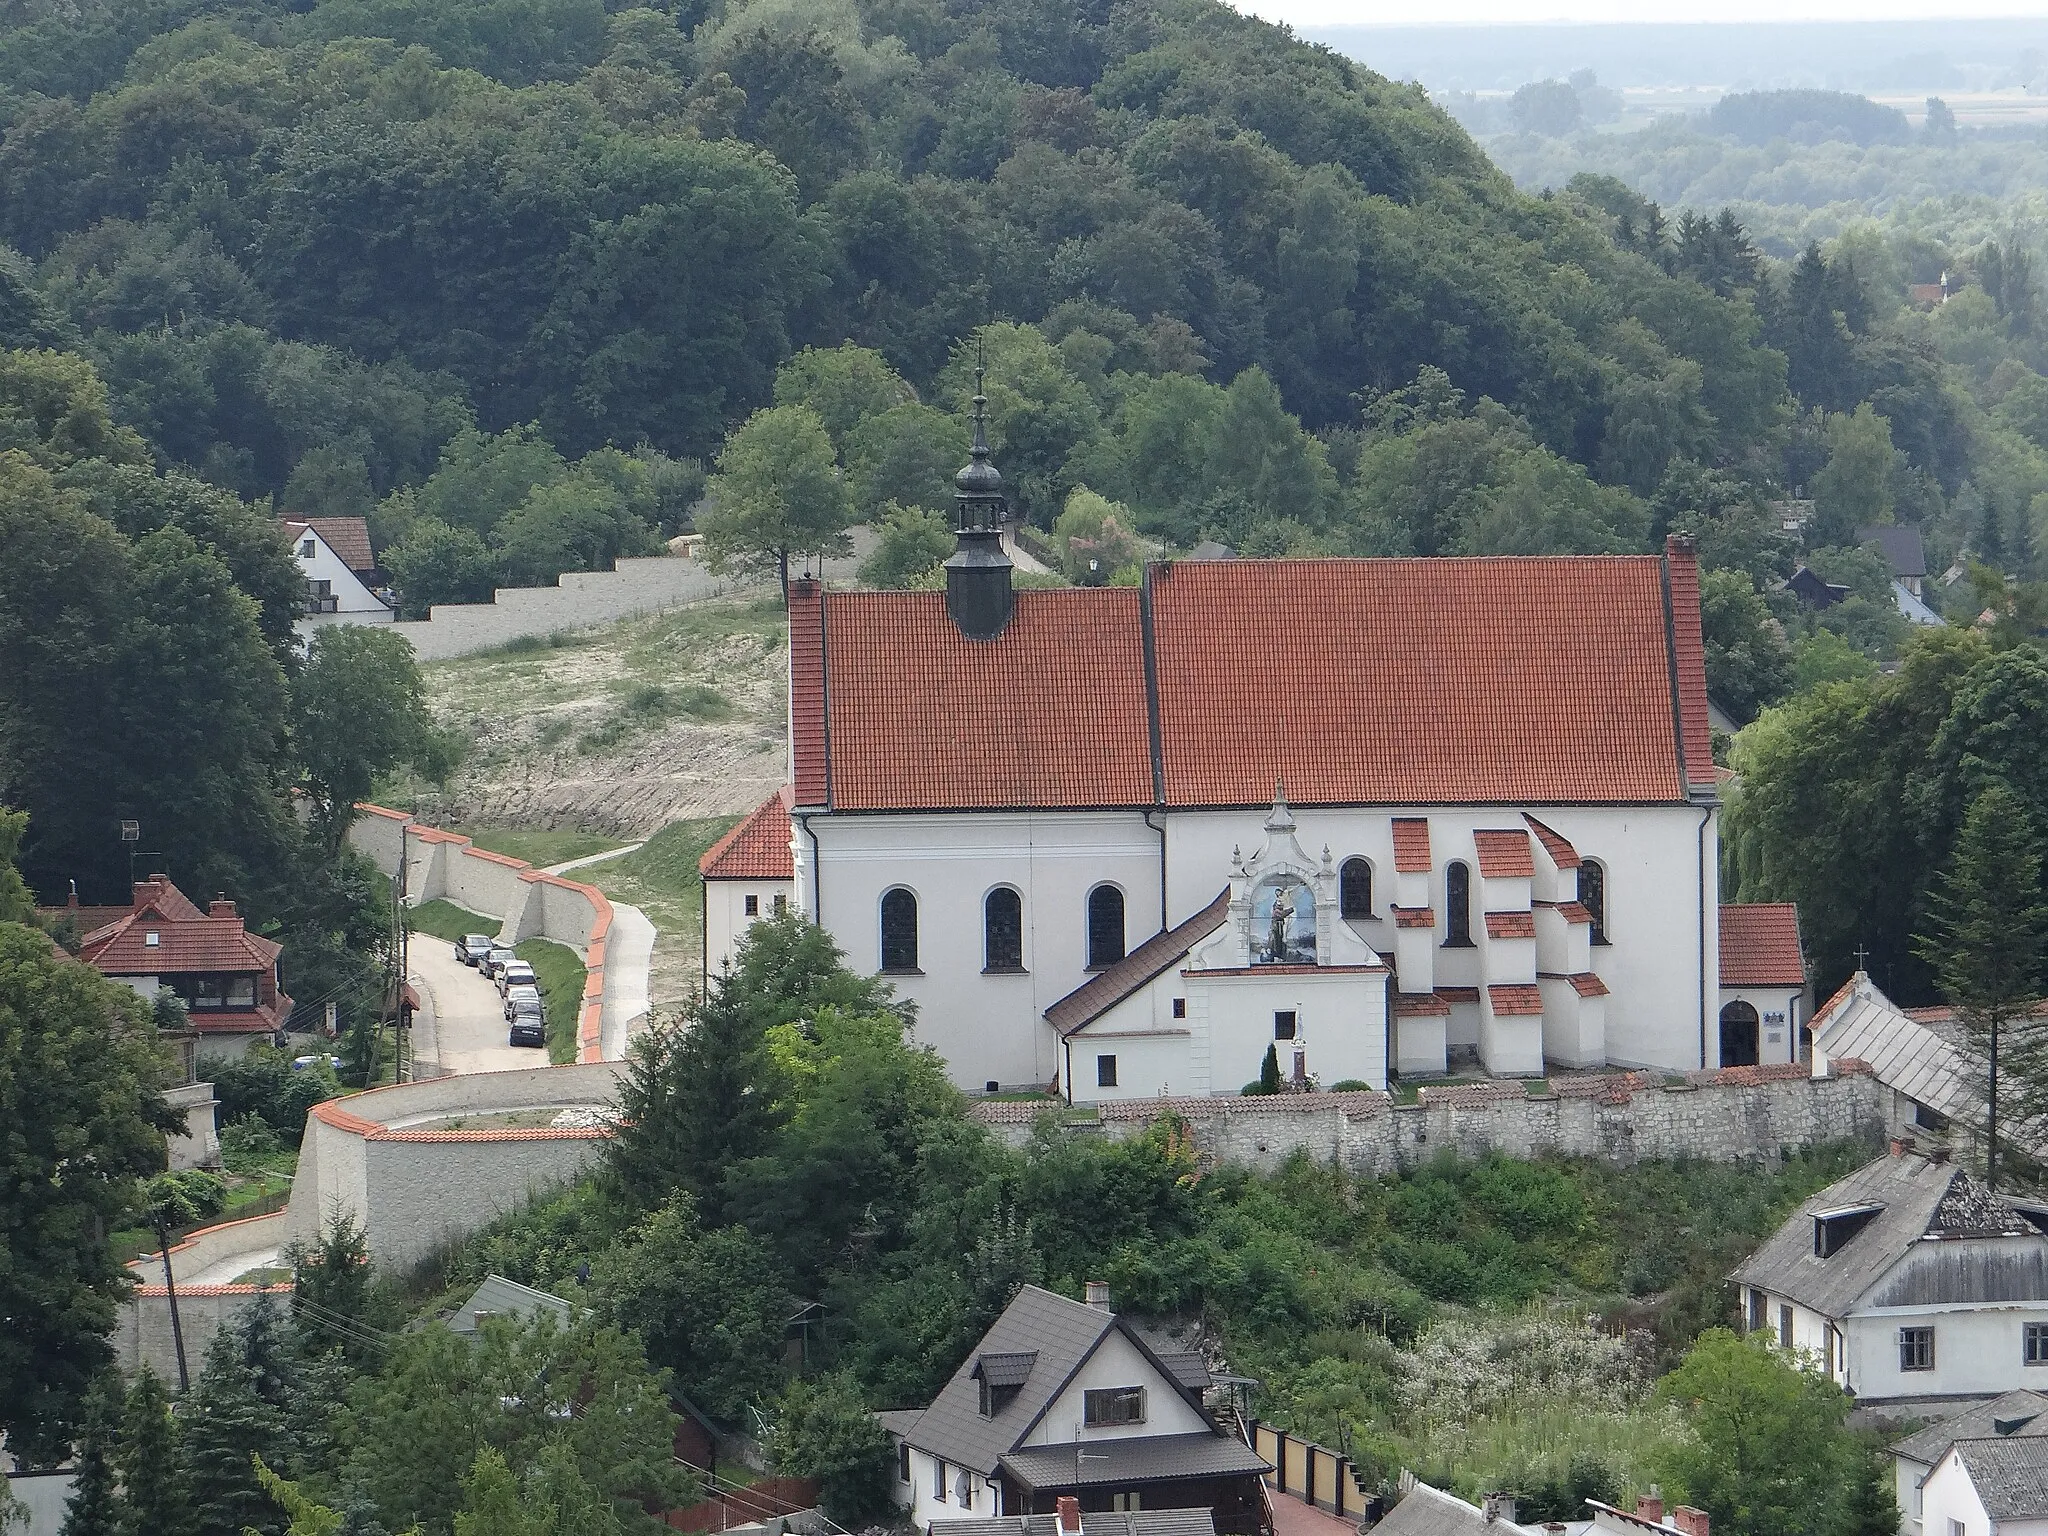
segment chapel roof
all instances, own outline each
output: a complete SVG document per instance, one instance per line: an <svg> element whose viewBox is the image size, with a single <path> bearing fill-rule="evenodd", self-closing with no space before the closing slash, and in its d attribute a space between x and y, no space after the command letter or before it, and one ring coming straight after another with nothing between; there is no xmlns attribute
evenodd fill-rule
<svg viewBox="0 0 2048 1536"><path fill-rule="evenodd" d="M1063 1035L1069 1035L1104 1015L1187 956L1193 947L1221 927L1227 918L1231 891L1227 885L1210 904L1173 928L1160 931L1045 1010L1046 1020Z"/></svg>
<svg viewBox="0 0 2048 1536"><path fill-rule="evenodd" d="M789 809L794 794L791 786L783 786L705 850L699 861L700 877L708 879L789 880L794 878Z"/></svg>
<svg viewBox="0 0 2048 1536"><path fill-rule="evenodd" d="M1793 903L1755 903L1751 904L1725 904L1720 907L1720 984L1725 987L1766 986L1802 986L1807 978L1800 942L1797 908Z"/></svg>
<svg viewBox="0 0 2048 1536"><path fill-rule="evenodd" d="M995 640L969 640L950 622L940 593L827 593L810 581L792 587L791 691L796 804L844 810L1261 806L1281 779L1295 805L1644 803L1685 801L1689 785L1712 784L1695 557L1688 542L1673 540L1665 555L1388 560L1249 560L1152 564L1143 587L1018 591L1011 622Z"/></svg>

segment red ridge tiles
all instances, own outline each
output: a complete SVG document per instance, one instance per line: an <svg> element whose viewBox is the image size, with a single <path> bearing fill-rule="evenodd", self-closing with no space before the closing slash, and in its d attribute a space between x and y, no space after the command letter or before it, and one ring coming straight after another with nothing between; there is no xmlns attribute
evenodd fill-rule
<svg viewBox="0 0 2048 1536"><path fill-rule="evenodd" d="M1480 829L1474 832L1480 872L1485 879L1531 878L1534 872L1533 858L1528 831L1519 829L1497 830Z"/></svg>
<svg viewBox="0 0 2048 1536"><path fill-rule="evenodd" d="M1543 846L1553 865L1560 870L1578 868L1582 860L1570 842L1552 828L1525 812L1522 817Z"/></svg>
<svg viewBox="0 0 2048 1536"><path fill-rule="evenodd" d="M1485 913L1486 930L1490 939L1533 939L1535 935L1533 913L1525 911L1504 911Z"/></svg>
<svg viewBox="0 0 2048 1536"><path fill-rule="evenodd" d="M1799 937L1796 906L1788 903L1726 904L1720 908L1720 982L1722 986L1802 986L1807 978Z"/></svg>
<svg viewBox="0 0 2048 1536"><path fill-rule="evenodd" d="M1430 873L1432 866L1428 819L1419 817L1399 817L1392 820L1392 831L1396 872L1402 873Z"/></svg>
<svg viewBox="0 0 2048 1536"><path fill-rule="evenodd" d="M793 797L793 788L785 785L716 842L700 857L700 875L707 879L793 880L794 874L789 810Z"/></svg>
<svg viewBox="0 0 2048 1536"><path fill-rule="evenodd" d="M1540 991L1536 985L1497 983L1488 985L1487 990L1493 1013L1499 1016L1540 1016L1543 1012Z"/></svg>

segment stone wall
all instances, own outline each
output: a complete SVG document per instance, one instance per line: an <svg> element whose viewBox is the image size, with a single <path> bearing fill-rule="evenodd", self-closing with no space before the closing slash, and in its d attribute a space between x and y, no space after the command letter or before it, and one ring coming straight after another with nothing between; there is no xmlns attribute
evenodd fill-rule
<svg viewBox="0 0 2048 1536"><path fill-rule="evenodd" d="M1188 1122L1202 1151L1225 1162L1271 1171L1296 1152L1370 1176L1399 1171L1447 1150L1471 1159L1496 1151L1522 1159L1546 1154L1591 1157L1619 1163L1687 1157L1716 1161L1774 1158L1787 1149L1836 1140L1881 1141L1886 1129L1885 1091L1860 1063L1842 1063L1839 1074L1815 1079L1799 1064L1690 1073L1680 1077L1627 1073L1556 1078L1533 1094L1520 1081L1492 1081L1422 1089L1413 1105L1398 1105L1384 1092L1353 1092L1274 1097L1129 1100L1098 1106L1096 1121L1080 1120L1075 1129L1120 1140L1140 1136L1159 1113L1176 1113ZM988 1102L974 1106L973 1114L1013 1146L1026 1142L1044 1105Z"/></svg>
<svg viewBox="0 0 2048 1536"><path fill-rule="evenodd" d="M537 936L567 945L582 954L587 978L578 1023L578 1061L588 1063L603 1059L602 1018L609 987L624 986L624 978L610 976L605 959L613 912L607 898L593 886L534 870L526 862L475 847L469 838L415 822L404 813L365 803L348 836L352 845L369 856L383 874L396 878L401 860L405 861L407 898L416 904L440 898L500 920L499 937L512 945Z"/></svg>
<svg viewBox="0 0 2048 1536"><path fill-rule="evenodd" d="M721 594L731 586L691 559L659 556L619 559L611 572L565 572L554 586L497 590L490 604L434 604L428 620L400 622L389 627L412 642L417 658L423 662L460 656L502 645L515 639L589 627L658 611Z"/></svg>

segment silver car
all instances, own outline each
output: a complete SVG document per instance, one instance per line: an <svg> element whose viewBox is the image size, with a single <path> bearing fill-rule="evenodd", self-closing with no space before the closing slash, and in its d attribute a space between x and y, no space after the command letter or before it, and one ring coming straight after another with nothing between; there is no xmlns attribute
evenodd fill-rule
<svg viewBox="0 0 2048 1536"><path fill-rule="evenodd" d="M543 1013L542 998L538 988L530 985L516 985L507 990L504 1005L504 1014L509 1019L521 1012Z"/></svg>

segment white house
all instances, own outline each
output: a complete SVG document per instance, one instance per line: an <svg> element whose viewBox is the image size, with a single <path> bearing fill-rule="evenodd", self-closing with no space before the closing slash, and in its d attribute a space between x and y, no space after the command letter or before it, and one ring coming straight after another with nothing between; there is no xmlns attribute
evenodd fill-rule
<svg viewBox="0 0 2048 1536"><path fill-rule="evenodd" d="M1894 1141L1891 1151L1812 1197L1733 1273L1747 1326L1789 1349L1809 1353L1818 1368L1867 1405L1932 1405L1993 1396L2024 1385L2048 1364L2048 1207L1992 1193L1942 1156L1920 1156Z"/></svg>
<svg viewBox="0 0 2048 1536"><path fill-rule="evenodd" d="M1719 912L1721 1008L1719 1016L1720 1060L1780 1061L1800 1059L1802 1033L1812 1017L1811 991L1799 932L1796 906L1789 903L1724 904Z"/></svg>
<svg viewBox="0 0 2048 1536"><path fill-rule="evenodd" d="M1957 1440L1929 1473L1923 1489L1919 1527L1925 1536L2048 1536L2048 1440L2037 1436Z"/></svg>
<svg viewBox="0 0 2048 1536"><path fill-rule="evenodd" d="M734 946L754 921L787 910L794 894L789 809L791 791L786 787L770 797L710 847L698 862L703 889L703 974L705 983L729 962Z"/></svg>
<svg viewBox="0 0 2048 1536"><path fill-rule="evenodd" d="M1440 1072L1464 1060L1505 1075L1614 1064L1673 1070L1794 1060L1797 976L1722 988L1715 793L1693 543L1674 536L1661 556L1379 560L1178 561L1149 565L1139 587L1013 591L1000 535L1000 481L980 440L960 482L959 542L944 592L829 592L807 577L791 584L791 896L859 966L887 974L963 1088L1059 1085L1074 1096L1235 1091L1271 1044L1321 1082ZM1785 1025L1725 1034L1721 1010L1761 989ZM1285 899L1295 938L1270 943L1272 903ZM1267 827L1278 785L1288 826Z"/></svg>
<svg viewBox="0 0 2048 1536"><path fill-rule="evenodd" d="M2048 1396L2028 1389L2019 1389L1926 1427L1891 1447L1895 1470L1896 1501L1902 1517L1901 1536L1950 1536L1942 1521L1949 1516L1937 1510L1937 1522L1930 1527L1925 1518L1924 1492L1927 1479L1949 1450L1960 1441L2048 1437Z"/></svg>
<svg viewBox="0 0 2048 1536"><path fill-rule="evenodd" d="M395 617L392 607L371 589L376 573L366 521L358 516L323 518L285 518L282 523L310 588L306 610L294 627L302 644L321 625L341 623L390 623Z"/></svg>

